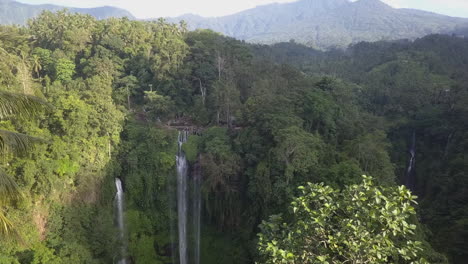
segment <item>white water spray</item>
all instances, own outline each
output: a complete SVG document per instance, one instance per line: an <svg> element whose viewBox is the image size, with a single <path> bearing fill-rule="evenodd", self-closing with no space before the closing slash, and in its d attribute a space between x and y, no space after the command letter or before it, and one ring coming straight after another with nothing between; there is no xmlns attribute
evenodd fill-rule
<svg viewBox="0 0 468 264"><path fill-rule="evenodd" d="M178 152L176 157L177 173L177 204L178 218L179 252L179 264L187 264L188 259L187 244L187 213L188 209L187 192L187 188L188 164L185 155L182 150L182 145L187 139L187 131L182 131L184 132L179 132L178 141Z"/></svg>
<svg viewBox="0 0 468 264"><path fill-rule="evenodd" d="M202 181L200 164L198 163L194 164L194 170L189 176L189 166L185 154L182 149L183 144L187 141L188 135L188 131L180 131L178 137L178 152L176 157L177 173L177 204L178 228L179 264L200 264L200 249L201 217L201 181Z"/></svg>
<svg viewBox="0 0 468 264"><path fill-rule="evenodd" d="M126 245L124 235L125 231L125 227L123 211L123 207L124 195L121 180L118 178L116 178L115 181L116 188L117 190L115 198L116 201L117 221L119 232L119 239L121 243L120 246L121 254L121 258L118 262L118 264L127 264L126 258Z"/></svg>

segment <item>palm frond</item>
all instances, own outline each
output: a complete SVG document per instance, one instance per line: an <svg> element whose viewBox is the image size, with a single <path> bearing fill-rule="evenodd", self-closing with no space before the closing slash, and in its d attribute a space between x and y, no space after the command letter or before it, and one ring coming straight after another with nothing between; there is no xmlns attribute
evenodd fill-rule
<svg viewBox="0 0 468 264"><path fill-rule="evenodd" d="M17 184L16 183L14 179L9 176L6 172L1 169L0 170L0 206L3 205L8 204L8 203L22 199L22 195Z"/></svg>
<svg viewBox="0 0 468 264"><path fill-rule="evenodd" d="M0 170L0 237L5 238L11 238L17 236L16 230L14 230L14 226L12 222L8 219L3 210L2 206L23 198L17 184L10 176L1 169Z"/></svg>
<svg viewBox="0 0 468 264"><path fill-rule="evenodd" d="M23 155L33 148L35 143L44 142L43 140L35 137L29 136L24 134L0 129L0 155L10 154L19 155Z"/></svg>
<svg viewBox="0 0 468 264"><path fill-rule="evenodd" d="M0 210L0 236L2 237L6 237L10 236L16 232L13 229L14 226L13 225L11 221L7 218L2 209L1 207Z"/></svg>
<svg viewBox="0 0 468 264"><path fill-rule="evenodd" d="M47 108L51 108L51 105L43 99L33 96L22 94L13 93L2 91L0 91L0 119L5 119L14 117L23 119L28 118L35 116L40 112Z"/></svg>

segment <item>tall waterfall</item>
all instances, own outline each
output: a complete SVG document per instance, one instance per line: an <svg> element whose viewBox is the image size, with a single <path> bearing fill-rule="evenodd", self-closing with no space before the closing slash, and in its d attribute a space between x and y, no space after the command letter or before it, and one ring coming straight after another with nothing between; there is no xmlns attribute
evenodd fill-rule
<svg viewBox="0 0 468 264"><path fill-rule="evenodd" d="M127 250L126 245L124 234L125 234L125 227L123 211L124 191L123 193L122 183L120 179L119 178L115 178L115 183L117 191L116 194L115 199L116 203L117 221L119 231L120 249L120 254L121 259L118 262L118 264L127 264L126 257Z"/></svg>
<svg viewBox="0 0 468 264"><path fill-rule="evenodd" d="M187 194L188 178L187 180L188 172L188 164L185 155L182 150L182 145L187 139L187 131L182 131L184 132L179 132L178 141L178 152L176 157L177 173L177 201L178 223L179 250L179 264L187 264L188 259L187 244L187 221L188 203Z"/></svg>
<svg viewBox="0 0 468 264"><path fill-rule="evenodd" d="M413 131L410 149L409 148L410 158L408 165L405 176L405 186L409 189L413 191L414 191L416 182L415 172L414 170L415 166L416 144L416 133L417 132Z"/></svg>
<svg viewBox="0 0 468 264"><path fill-rule="evenodd" d="M200 264L200 253L201 197L201 173L200 164L196 163L193 167L193 175L189 175L189 166L182 148L183 144L187 141L188 133L187 131L181 131L178 136L178 152L176 157L177 173L177 208L178 222L179 254L179 264Z"/></svg>

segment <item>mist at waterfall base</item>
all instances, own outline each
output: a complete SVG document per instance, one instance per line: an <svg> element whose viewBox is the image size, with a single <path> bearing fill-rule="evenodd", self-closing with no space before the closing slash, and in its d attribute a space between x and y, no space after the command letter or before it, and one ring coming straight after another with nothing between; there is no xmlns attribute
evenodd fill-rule
<svg viewBox="0 0 468 264"><path fill-rule="evenodd" d="M118 178L115 179L116 191L115 199L116 207L116 217L119 234L118 240L120 244L120 254L119 256L120 260L116 263L121 264L127 264L126 257L127 252L127 248L125 238L125 233L124 212L123 214L124 208L124 204L123 206L124 198L124 194L121 180Z"/></svg>
<svg viewBox="0 0 468 264"><path fill-rule="evenodd" d="M178 239L178 255L180 264L200 264L200 249L201 201L201 178L199 166L194 166L194 173L189 173L189 169L190 167L182 149L183 144L188 140L188 131L181 131L178 135L178 150L176 158L177 174L177 217Z"/></svg>

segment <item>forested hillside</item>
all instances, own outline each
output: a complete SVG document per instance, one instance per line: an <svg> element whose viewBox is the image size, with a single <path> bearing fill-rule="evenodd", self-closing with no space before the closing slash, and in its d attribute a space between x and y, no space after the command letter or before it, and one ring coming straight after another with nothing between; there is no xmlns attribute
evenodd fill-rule
<svg viewBox="0 0 468 264"><path fill-rule="evenodd" d="M465 201L468 195L464 189L466 177L465 156L466 126L467 110L466 106L467 94L468 40L462 38L439 35L431 35L412 42L405 41L395 42L359 43L344 51L320 52L295 43L283 43L271 46L253 46L254 53L261 57L280 63L295 65L308 75L327 75L349 80L361 87L360 100L368 111L386 120L386 132L391 143L390 153L392 162L396 165L395 170L400 183L404 183L412 138L415 134L416 154L414 192L419 196L421 221L428 225L433 234L433 243L440 249L449 253L455 263L463 263L467 253L466 246L466 228Z"/></svg>
<svg viewBox="0 0 468 264"><path fill-rule="evenodd" d="M467 122L467 84L468 41L454 37L433 35L411 42L358 43L345 51L319 52L292 42L271 46L251 45L208 30L188 31L185 24L170 24L162 20L151 22L132 21L127 18L98 20L88 15L45 12L24 27L0 26L0 99L6 94L34 96L51 104L32 118L13 115L1 116L0 146L7 144L8 131L34 136L37 142L25 153L2 152L0 180L0 221L11 223L12 229L0 233L0 263L183 263L180 251L185 249L190 263L428 263L463 263L467 256L465 202ZM188 214L186 244L181 245L180 176L190 183L189 212L200 206L200 219ZM16 185L21 194L10 198L11 187ZM198 243L200 250L191 248Z"/></svg>

